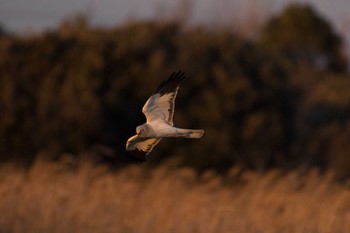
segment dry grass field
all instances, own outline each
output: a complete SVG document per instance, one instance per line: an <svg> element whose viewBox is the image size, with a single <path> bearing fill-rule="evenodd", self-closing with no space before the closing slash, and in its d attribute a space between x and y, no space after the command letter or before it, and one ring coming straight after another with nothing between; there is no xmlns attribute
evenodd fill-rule
<svg viewBox="0 0 350 233"><path fill-rule="evenodd" d="M93 166L88 163L81 163L76 169L60 163L37 162L29 171L15 169L13 165L0 165L0 233L78 232L156 233L172 232L205 233L217 232L254 233L262 232L271 233L314 233L318 232L337 233L350 233L350 188L332 181L332 174L319 175L315 170L303 175L293 172L282 175L278 170L262 174L249 172L239 173L238 168L232 168L227 177L222 178L210 172L198 176L193 170L185 168L160 167L148 170L142 165L131 166L113 173L103 166Z"/></svg>

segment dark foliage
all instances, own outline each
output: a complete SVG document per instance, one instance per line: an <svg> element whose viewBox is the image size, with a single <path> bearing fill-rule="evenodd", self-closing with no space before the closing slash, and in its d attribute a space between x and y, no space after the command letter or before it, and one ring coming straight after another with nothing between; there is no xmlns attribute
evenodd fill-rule
<svg viewBox="0 0 350 233"><path fill-rule="evenodd" d="M336 72L344 72L347 68L347 61L342 50L342 40L334 31L329 23L315 12L315 11L312 7L296 4L291 4L282 14L274 18L268 22L261 36L263 44L271 49L281 53L293 61L299 63L307 63L307 65L320 69L330 70Z"/></svg>
<svg viewBox="0 0 350 233"><path fill-rule="evenodd" d="M65 153L78 154L85 151L94 151L110 162L117 163L129 161L124 149L127 138L134 134L136 126L144 122L141 110L144 103L162 81L173 71L179 69L185 70L188 77L182 84L176 101L175 124L180 127L204 128L206 132L201 140L187 140L183 139L163 140L151 154L149 163L157 163L169 158L175 158L178 163L200 169L213 168L223 171L234 164L239 164L246 168L265 169L277 166L288 168L303 164L308 166L335 167L345 176L350 167L350 158L345 155L349 150L345 139L350 133L350 79L345 73L341 57L341 38L333 32L330 25L309 7L292 6L279 16L269 22L262 34L261 41L249 42L229 32L215 32L202 28L183 29L179 23L146 22L129 24L113 29L97 29L89 27L84 20L63 23L58 30L32 37L0 36L0 154L3 161L14 159L31 162L39 152L54 159ZM312 62L305 62L305 56L327 57L327 65L321 69ZM304 27L291 27L296 22ZM306 29L308 36L300 37Z"/></svg>

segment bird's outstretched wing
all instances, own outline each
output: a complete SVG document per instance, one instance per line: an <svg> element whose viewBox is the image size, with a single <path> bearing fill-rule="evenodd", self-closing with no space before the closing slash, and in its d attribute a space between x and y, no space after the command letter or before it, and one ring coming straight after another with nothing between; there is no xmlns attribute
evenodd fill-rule
<svg viewBox="0 0 350 233"><path fill-rule="evenodd" d="M154 120L162 119L165 120L168 124L173 125L173 119L175 103L175 100L179 86L181 82L186 76L185 72L180 70L171 74L171 75L168 79L163 81L153 94L147 101L143 107L142 111L146 117L148 123Z"/></svg>
<svg viewBox="0 0 350 233"><path fill-rule="evenodd" d="M128 139L126 146L126 149L129 153L132 158L140 162L144 162L147 161L147 156L158 143L161 139L159 138L142 138L137 135L134 135Z"/></svg>

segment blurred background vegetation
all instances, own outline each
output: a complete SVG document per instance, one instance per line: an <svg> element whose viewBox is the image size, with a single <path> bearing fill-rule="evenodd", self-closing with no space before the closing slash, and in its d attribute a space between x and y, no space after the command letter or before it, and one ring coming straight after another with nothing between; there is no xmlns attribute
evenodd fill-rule
<svg viewBox="0 0 350 233"><path fill-rule="evenodd" d="M178 21L131 22L114 28L98 28L90 26L86 18L78 16L74 19L63 22L57 29L30 36L19 36L6 31L4 26L0 31L0 161L16 161L28 165L38 157L53 160L82 155L92 158L97 162L108 163L115 166L131 163L124 149L127 138L134 134L136 126L145 121L141 109L144 103L160 82L177 69L183 69L189 75L179 90L174 121L178 127L204 128L206 132L201 140L170 139L162 141L150 155L150 164L155 165L167 161L183 166L189 166L201 171L209 168L223 173L236 164L245 169L265 170L278 167L284 169L318 167L323 170L331 168L335 170L340 178L350 176L350 81L347 67L348 61L344 51L343 40L326 20L308 5L291 4L280 14L269 20L255 38L248 38L228 30L217 30L204 27L189 27Z"/></svg>

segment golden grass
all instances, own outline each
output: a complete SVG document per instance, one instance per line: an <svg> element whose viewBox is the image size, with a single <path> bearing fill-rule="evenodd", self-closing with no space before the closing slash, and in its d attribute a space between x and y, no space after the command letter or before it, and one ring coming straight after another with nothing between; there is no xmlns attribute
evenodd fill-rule
<svg viewBox="0 0 350 233"><path fill-rule="evenodd" d="M318 232L341 233L350 232L350 188L333 182L331 173L320 177L314 170L302 177L294 171L282 176L277 170L263 174L246 172L238 176L235 167L226 178L221 178L210 172L198 176L192 169L160 167L148 171L141 165L131 166L116 172L110 172L104 167L96 167L84 162L76 169L68 169L65 165L57 163L38 162L28 171L22 171L10 165L3 165L0 169L0 232L61 232L100 232L143 233L186 232L190 233L233 232L237 233L258 232L294 233L299 232L313 233Z"/></svg>

